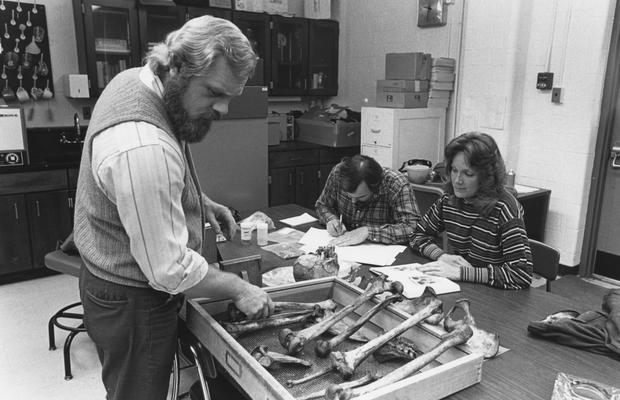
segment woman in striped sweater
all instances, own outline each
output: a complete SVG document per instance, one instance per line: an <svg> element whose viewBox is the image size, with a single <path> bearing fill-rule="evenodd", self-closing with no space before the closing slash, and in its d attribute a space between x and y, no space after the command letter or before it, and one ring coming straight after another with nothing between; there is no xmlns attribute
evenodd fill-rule
<svg viewBox="0 0 620 400"><path fill-rule="evenodd" d="M447 277L452 280L484 283L490 286L505 289L522 289L530 286L532 275L531 253L523 219L523 210L519 202L503 187L506 171L501 154L493 138L485 133L469 132L454 139L445 147L445 158L447 181L444 195L432 205L418 224L409 245L434 261L423 265L420 270L429 274ZM449 253L444 251L435 241L442 231L447 235Z"/></svg>

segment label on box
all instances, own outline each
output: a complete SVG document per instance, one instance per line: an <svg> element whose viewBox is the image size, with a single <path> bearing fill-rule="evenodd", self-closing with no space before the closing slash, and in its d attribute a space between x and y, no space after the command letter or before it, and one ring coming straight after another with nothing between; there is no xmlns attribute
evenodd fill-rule
<svg viewBox="0 0 620 400"><path fill-rule="evenodd" d="M403 108L426 108L428 103L428 92L382 92L377 94L377 106L380 107Z"/></svg>

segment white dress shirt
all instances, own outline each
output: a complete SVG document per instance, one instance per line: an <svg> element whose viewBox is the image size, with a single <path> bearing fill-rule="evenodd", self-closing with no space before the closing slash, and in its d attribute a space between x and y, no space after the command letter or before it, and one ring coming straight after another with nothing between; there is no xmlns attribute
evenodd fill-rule
<svg viewBox="0 0 620 400"><path fill-rule="evenodd" d="M98 186L118 208L121 221L129 237L131 253L148 280L150 286L155 289L175 294L194 286L204 278L208 270L208 264L201 254L187 247L188 234L181 202L182 191L184 187L185 165L183 148L187 144L171 137L164 131L149 123L132 121L119 124L105 130L105 134L96 135L92 142L92 172ZM146 65L140 72L140 80L163 99L163 86L161 81Z"/></svg>

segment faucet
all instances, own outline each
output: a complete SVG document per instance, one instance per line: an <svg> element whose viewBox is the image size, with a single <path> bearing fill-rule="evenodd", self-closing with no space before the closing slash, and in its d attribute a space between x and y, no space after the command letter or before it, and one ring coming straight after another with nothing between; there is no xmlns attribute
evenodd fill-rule
<svg viewBox="0 0 620 400"><path fill-rule="evenodd" d="M75 136L75 141L78 142L82 141L81 133L81 129L79 123L79 116L77 112L75 112L73 118L74 122Z"/></svg>

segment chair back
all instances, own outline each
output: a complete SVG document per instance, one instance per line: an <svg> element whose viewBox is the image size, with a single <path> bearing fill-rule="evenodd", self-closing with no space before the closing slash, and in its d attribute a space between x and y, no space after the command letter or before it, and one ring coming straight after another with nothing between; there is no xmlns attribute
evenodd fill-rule
<svg viewBox="0 0 620 400"><path fill-rule="evenodd" d="M431 206L433 204L444 194L443 190L439 187L425 184L421 184L409 183L413 189L418 207L420 212L420 215L423 216Z"/></svg>
<svg viewBox="0 0 620 400"><path fill-rule="evenodd" d="M546 290L550 292L550 282L556 279L558 274L560 254L558 250L555 248L546 244L533 239L529 239L529 242L532 255L533 271L546 279Z"/></svg>

